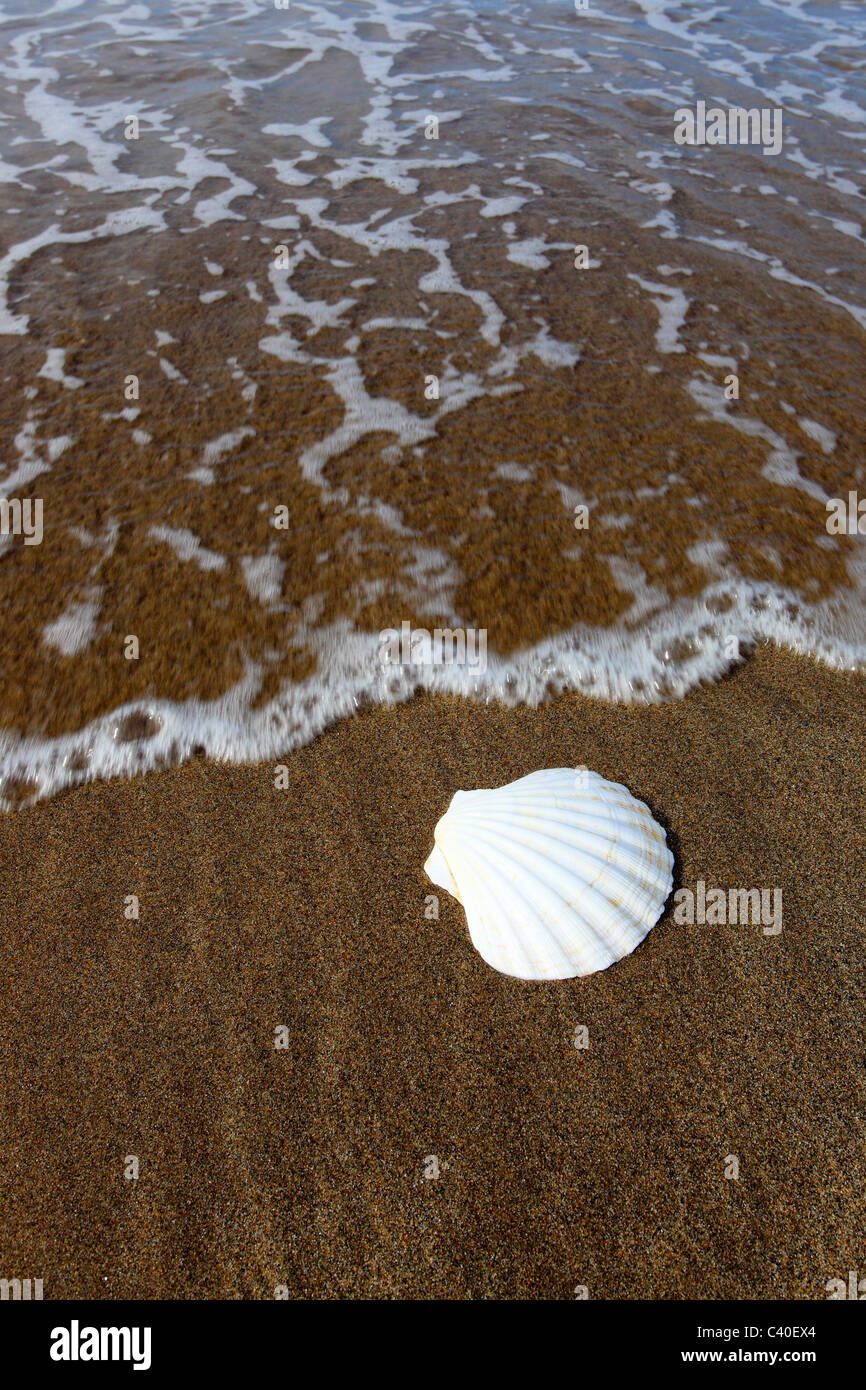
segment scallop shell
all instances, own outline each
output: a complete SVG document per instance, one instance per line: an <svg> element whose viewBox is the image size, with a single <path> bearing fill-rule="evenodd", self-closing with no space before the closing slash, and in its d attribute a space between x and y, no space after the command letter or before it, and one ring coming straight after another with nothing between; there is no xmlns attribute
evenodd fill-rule
<svg viewBox="0 0 866 1390"><path fill-rule="evenodd" d="M536 772L496 790L458 791L434 831L435 846L424 867L432 882L450 893L464 906L471 940L486 962L500 972L523 979L562 979L600 971L633 951L657 921L672 885L673 857L666 844L664 831L645 806L624 787L585 769L549 769Z"/></svg>

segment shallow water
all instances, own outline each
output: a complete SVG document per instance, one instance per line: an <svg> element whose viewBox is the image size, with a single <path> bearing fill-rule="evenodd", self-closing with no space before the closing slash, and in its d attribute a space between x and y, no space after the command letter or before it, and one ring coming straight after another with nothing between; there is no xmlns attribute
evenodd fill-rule
<svg viewBox="0 0 866 1390"><path fill-rule="evenodd" d="M276 758L366 702L404 699L420 687L531 702L567 686L615 700L671 698L722 674L768 636L842 667L866 666L863 538L828 531L828 500L864 494L861 401L866 300L863 241L866 13L860 5L744 0L725 5L609 0L578 13L567 3L428 4L342 3L111 4L60 0L46 12L2 3L0 321L2 496L42 503L41 537L0 536L4 644L0 752L6 806L93 776L129 773L189 757ZM677 145L675 111L706 105L782 109L783 146L776 156L755 145ZM383 631L465 632L475 661L383 663Z"/></svg>

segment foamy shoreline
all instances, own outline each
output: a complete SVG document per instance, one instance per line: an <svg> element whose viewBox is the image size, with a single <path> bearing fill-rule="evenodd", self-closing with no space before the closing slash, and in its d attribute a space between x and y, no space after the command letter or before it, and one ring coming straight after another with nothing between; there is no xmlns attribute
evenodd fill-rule
<svg viewBox="0 0 866 1390"><path fill-rule="evenodd" d="M766 639L840 668L861 670L866 652L866 564L857 508L866 490L862 459L863 195L858 182L857 13L736 2L723 25L681 6L614 0L583 13L539 0L461 9L313 0L285 12L238 3L209 16L185 0L163 22L143 4L119 13L74 0L35 25L8 0L0 10L9 85L1 175L16 200L1 215L6 279L0 353L9 370L0 419L0 592L7 659L0 695L0 794L6 807L95 778L126 776L198 756L245 762L285 755L364 704L402 702L421 689L531 705L564 688L616 702L668 700L724 675ZM411 628L485 633L485 670L477 662L377 663L382 632ZM759 114L723 147L705 140L718 110ZM855 526L832 527L828 507L853 496ZM677 112L701 115L693 145L677 142ZM757 138L765 129L782 137L769 156Z"/></svg>

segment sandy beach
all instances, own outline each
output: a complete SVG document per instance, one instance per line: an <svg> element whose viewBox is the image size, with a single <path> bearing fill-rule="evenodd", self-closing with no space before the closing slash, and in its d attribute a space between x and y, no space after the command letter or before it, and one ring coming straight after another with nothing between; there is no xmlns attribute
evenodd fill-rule
<svg viewBox="0 0 866 1390"><path fill-rule="evenodd" d="M204 762L126 782L95 783L1 818L0 1061L5 1083L0 1132L0 1198L4 1271L44 1279L44 1298L573 1298L584 1287L590 1299L826 1298L826 1282L861 1264L866 1224L863 1145L864 724L866 682L764 647L727 679L666 707L613 707L572 694L532 711L427 696L392 710L367 710L286 759L288 788L276 790L273 764L236 767ZM435 823L458 787L493 786L537 768L585 763L647 800L676 855L675 884L781 888L784 930L773 937L752 926L677 925L670 907L634 954L592 978L530 984L493 973L471 947L461 907L441 892L438 921L424 916L431 885L422 872ZM124 916L130 894L139 898L139 920ZM724 1177L730 1155L740 1164L737 1180ZM574 1047L578 1026L586 1027L589 1047Z"/></svg>

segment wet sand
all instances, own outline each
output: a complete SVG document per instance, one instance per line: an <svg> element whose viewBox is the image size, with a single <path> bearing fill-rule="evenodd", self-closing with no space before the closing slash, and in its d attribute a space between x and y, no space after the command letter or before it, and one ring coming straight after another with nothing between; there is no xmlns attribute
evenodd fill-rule
<svg viewBox="0 0 866 1390"><path fill-rule="evenodd" d="M673 706L625 709L568 696L533 712L427 697L393 710L368 710L287 758L288 789L275 789L273 764L239 768L203 762L128 782L96 783L0 819L0 1052L5 1096L0 1117L0 1275L44 1278L45 1297L272 1298L279 1287L293 1297L571 1298L584 1285L590 1298L826 1298L825 1285L866 1259L863 1025L866 864L863 816L865 681L765 647L728 679ZM675 886L781 887L785 929L676 925L671 906L635 954L598 976L548 985L497 976L471 948L461 908L441 892L439 921L424 917L430 885L422 871L435 823L457 788L501 783L540 767L584 763L631 788L666 826L676 858ZM128 894L139 897L139 920L123 915ZM587 1026L589 1049L573 1046L576 1026ZM727 1155L738 1157L739 1179L725 1179Z"/></svg>

